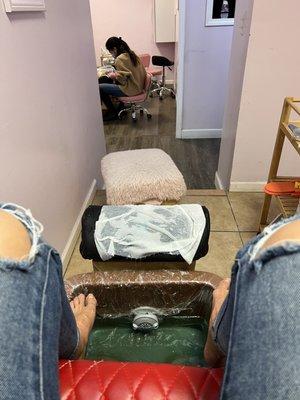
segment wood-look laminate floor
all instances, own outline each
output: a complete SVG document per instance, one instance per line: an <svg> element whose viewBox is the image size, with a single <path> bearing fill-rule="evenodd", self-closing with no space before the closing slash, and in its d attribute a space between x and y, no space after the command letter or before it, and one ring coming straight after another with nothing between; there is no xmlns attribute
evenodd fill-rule
<svg viewBox="0 0 300 400"><path fill-rule="evenodd" d="M173 160L182 173L186 182L188 189L202 189L215 188L214 182L218 161L220 143L220 139L198 139L180 140L175 138L176 114L176 101L169 96L162 101L157 98L149 99L146 106L152 114L152 119L148 120L145 115L143 116L138 115L138 121L133 123L129 114L124 120L105 123L104 127L106 142L107 152L148 148L160 148L170 155Z"/></svg>

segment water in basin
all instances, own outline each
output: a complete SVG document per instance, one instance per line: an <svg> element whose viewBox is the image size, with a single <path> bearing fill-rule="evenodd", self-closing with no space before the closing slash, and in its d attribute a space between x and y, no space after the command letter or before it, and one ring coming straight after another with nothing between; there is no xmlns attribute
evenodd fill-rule
<svg viewBox="0 0 300 400"><path fill-rule="evenodd" d="M161 321L158 329L148 333L137 332L132 329L132 323L130 319L125 317L105 319L97 318L90 336L86 352L85 358L95 360L133 361L140 362L170 363L187 365L202 366L206 366L203 355L203 352L206 339L208 326L206 321L201 317L171 316Z"/></svg>

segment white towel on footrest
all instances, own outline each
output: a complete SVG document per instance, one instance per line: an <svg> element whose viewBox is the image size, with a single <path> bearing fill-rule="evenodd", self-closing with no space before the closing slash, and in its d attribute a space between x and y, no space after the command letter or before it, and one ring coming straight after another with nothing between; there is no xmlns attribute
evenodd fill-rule
<svg viewBox="0 0 300 400"><path fill-rule="evenodd" d="M141 259L147 256L162 253L166 253L174 255L181 255L186 262L191 264L201 240L206 223L206 219L201 205L197 204L186 204L182 205L165 206L145 205L111 206L103 206L101 213L95 227L94 237L96 246L100 256L103 261L108 260L115 256L120 256L135 259Z"/></svg>

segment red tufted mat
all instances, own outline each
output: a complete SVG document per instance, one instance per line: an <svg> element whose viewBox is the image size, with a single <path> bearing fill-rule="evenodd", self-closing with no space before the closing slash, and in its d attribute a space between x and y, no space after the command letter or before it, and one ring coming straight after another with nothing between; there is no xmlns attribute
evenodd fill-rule
<svg viewBox="0 0 300 400"><path fill-rule="evenodd" d="M212 369L166 364L131 363L102 361L90 361L86 360L68 361L61 360L59 366L61 393L61 399L66 400L197 400L218 400L223 373L223 369Z"/></svg>

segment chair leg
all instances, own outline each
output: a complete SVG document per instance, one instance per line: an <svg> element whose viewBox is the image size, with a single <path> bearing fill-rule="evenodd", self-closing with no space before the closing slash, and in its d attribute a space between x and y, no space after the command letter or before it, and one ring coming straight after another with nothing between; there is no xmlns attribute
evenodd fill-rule
<svg viewBox="0 0 300 400"><path fill-rule="evenodd" d="M168 95L172 95L170 96L174 98L176 97L175 91L171 88L169 88L165 86L163 86L159 92L159 97L161 101L164 98L164 94Z"/></svg>
<svg viewBox="0 0 300 400"><path fill-rule="evenodd" d="M127 113L128 112L128 108L123 108L123 109L119 111L118 116L118 117L120 120L123 113Z"/></svg>
<svg viewBox="0 0 300 400"><path fill-rule="evenodd" d="M135 104L133 104L131 108L131 113L132 119L135 123L137 121L136 114L136 110L137 108Z"/></svg>
<svg viewBox="0 0 300 400"><path fill-rule="evenodd" d="M160 86L155 89L151 90L151 92L150 92L153 96L153 94L161 91L161 86Z"/></svg>
<svg viewBox="0 0 300 400"><path fill-rule="evenodd" d="M152 118L152 114L147 110L149 109L143 108L143 110L146 114L148 119L151 119Z"/></svg>
<svg viewBox="0 0 300 400"><path fill-rule="evenodd" d="M175 91L171 88L164 87L166 88L164 90L174 98L176 97L176 95Z"/></svg>
<svg viewBox="0 0 300 400"><path fill-rule="evenodd" d="M151 88L152 88L151 92L155 90L155 89L159 89L161 86L161 82L152 79L151 84Z"/></svg>

